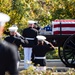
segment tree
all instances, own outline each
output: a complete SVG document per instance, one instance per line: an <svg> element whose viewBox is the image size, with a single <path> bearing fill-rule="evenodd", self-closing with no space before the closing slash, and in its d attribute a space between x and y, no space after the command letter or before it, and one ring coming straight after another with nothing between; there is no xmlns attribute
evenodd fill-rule
<svg viewBox="0 0 75 75"><path fill-rule="evenodd" d="M30 20L37 20L39 22L40 26L44 26L51 23L51 21L55 20L56 19L75 19L75 0L0 0L0 12L3 12L9 15L11 18L10 22L8 23L7 24L5 28L6 29L10 26L14 24L16 24L19 28L19 32L21 33L23 29L27 27L27 21Z"/></svg>

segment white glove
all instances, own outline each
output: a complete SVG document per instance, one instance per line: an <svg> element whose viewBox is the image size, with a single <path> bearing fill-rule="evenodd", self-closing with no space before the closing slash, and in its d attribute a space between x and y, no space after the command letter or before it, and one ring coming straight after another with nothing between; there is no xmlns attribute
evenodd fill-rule
<svg viewBox="0 0 75 75"><path fill-rule="evenodd" d="M17 36L21 36L21 34L17 32L16 31Z"/></svg>
<svg viewBox="0 0 75 75"><path fill-rule="evenodd" d="M45 40L44 42L47 44L49 44L49 42Z"/></svg>

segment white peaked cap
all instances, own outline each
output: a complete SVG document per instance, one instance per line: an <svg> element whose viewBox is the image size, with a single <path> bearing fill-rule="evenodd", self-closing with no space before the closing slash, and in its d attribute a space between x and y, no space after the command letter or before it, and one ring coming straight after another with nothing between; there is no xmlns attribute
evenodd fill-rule
<svg viewBox="0 0 75 75"><path fill-rule="evenodd" d="M14 28L18 29L17 25L13 24L15 25L12 25L12 27L16 27Z"/></svg>
<svg viewBox="0 0 75 75"><path fill-rule="evenodd" d="M16 32L18 29L18 27L14 25L13 24L10 28L9 26L9 31L14 32Z"/></svg>
<svg viewBox="0 0 75 75"><path fill-rule="evenodd" d="M29 19L28 24L32 24L37 23L35 21L31 20L30 21Z"/></svg>
<svg viewBox="0 0 75 75"><path fill-rule="evenodd" d="M10 18L7 14L1 13L0 14L0 25L5 25L3 24L7 22L11 19Z"/></svg>
<svg viewBox="0 0 75 75"><path fill-rule="evenodd" d="M35 21L35 23L38 23L38 21Z"/></svg>
<svg viewBox="0 0 75 75"><path fill-rule="evenodd" d="M37 38L37 39L41 41L43 41L47 38L45 36L39 35L35 37Z"/></svg>

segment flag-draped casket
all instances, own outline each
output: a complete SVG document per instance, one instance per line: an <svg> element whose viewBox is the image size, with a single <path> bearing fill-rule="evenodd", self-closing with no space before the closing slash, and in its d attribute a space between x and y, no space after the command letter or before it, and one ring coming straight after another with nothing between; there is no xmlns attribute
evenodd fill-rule
<svg viewBox="0 0 75 75"><path fill-rule="evenodd" d="M75 20L56 20L52 21L52 34L55 35L61 35L59 34L66 35L70 35L75 33Z"/></svg>

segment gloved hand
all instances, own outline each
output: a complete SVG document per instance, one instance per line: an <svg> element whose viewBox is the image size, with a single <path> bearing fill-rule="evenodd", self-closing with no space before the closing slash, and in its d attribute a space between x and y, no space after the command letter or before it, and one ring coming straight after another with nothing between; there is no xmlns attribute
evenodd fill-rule
<svg viewBox="0 0 75 75"><path fill-rule="evenodd" d="M17 36L21 36L21 34L17 32L16 31Z"/></svg>
<svg viewBox="0 0 75 75"><path fill-rule="evenodd" d="M47 44L49 44L49 42L45 40L44 42Z"/></svg>

